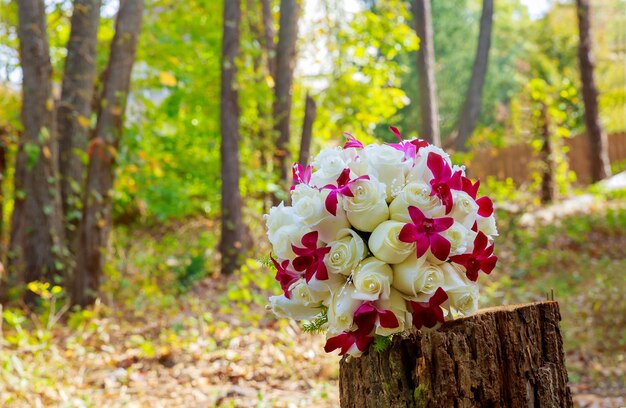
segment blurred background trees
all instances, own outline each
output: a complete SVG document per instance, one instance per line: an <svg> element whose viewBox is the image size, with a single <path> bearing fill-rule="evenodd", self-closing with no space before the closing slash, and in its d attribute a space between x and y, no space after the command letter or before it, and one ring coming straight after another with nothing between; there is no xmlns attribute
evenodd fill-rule
<svg viewBox="0 0 626 408"><path fill-rule="evenodd" d="M111 225L148 225L201 216L212 219L221 214L222 272L236 270L262 225L259 215L284 198L292 160L304 163L323 143L339 143L342 130L361 135L367 140L389 140L388 124L399 125L404 135L425 137L463 154L470 173L482 175L480 164L472 165L478 148L496 149L530 141L537 153L526 158L534 173L528 184L545 202L569 190L576 177L569 168L566 140L588 129L590 176L595 181L609 174L607 133L624 131L624 39L621 31L623 4L616 0L591 5L588 1L547 3L532 15L521 1L460 0L441 2L399 0L336 2L320 0L249 0L222 4L200 0L183 5L171 0L146 0L144 12L135 0L117 2L24 0L13 3L3 0L0 24L2 72L3 227L7 272L3 292L35 279L63 282L72 288L74 303L86 304L94 299L102 276ZM144 14L133 75L134 39L140 30L139 15ZM222 11L234 21L226 25Z"/></svg>

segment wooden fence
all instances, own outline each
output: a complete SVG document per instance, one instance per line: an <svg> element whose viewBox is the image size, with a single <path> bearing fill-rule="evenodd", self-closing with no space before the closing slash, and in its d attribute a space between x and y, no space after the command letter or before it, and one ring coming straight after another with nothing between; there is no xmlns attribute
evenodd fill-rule
<svg viewBox="0 0 626 408"><path fill-rule="evenodd" d="M487 176L493 176L500 181L510 177L518 186L532 181L533 166L539 160L537 154L529 144L519 144L500 149L480 149L475 152L474 158L468 166L468 174L473 178L486 179ZM569 147L568 158L569 168L577 174L577 184L585 185L590 183L589 141L585 134L582 134L565 140L565 144ZM609 156L611 163L626 160L626 132L609 134Z"/></svg>

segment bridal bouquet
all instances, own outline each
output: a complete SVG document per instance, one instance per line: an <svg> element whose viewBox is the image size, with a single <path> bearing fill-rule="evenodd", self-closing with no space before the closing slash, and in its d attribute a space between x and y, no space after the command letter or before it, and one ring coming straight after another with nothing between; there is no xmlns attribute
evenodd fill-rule
<svg viewBox="0 0 626 408"><path fill-rule="evenodd" d="M479 271L490 274L497 262L492 241L497 234L492 201L487 197L478 197L479 183L465 177L464 167L453 165L443 150L422 140L403 140L397 128L391 127L399 143L364 145L350 134L344 146L323 149L306 169L297 163L293 169L294 184L291 189L291 206L281 205L272 208L266 217L269 239L273 249L272 260L283 295L270 297L268 307L278 316L307 321L305 328L327 332L326 352L340 349L340 354L359 356L375 341L382 340L412 328L432 328L447 318L470 314L477 309Z"/></svg>

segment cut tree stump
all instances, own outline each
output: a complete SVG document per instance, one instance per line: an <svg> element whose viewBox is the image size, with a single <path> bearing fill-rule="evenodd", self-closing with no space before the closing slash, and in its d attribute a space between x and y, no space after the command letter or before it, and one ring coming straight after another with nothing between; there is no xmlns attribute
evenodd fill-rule
<svg viewBox="0 0 626 408"><path fill-rule="evenodd" d="M360 358L342 358L340 365L340 407L440 407L444 408L477 407L573 407L564 358L562 336L559 328L560 314L557 302L547 301L537 303L484 309L471 316L447 322L435 330L416 332L403 336L395 336L388 350L379 353L372 349Z"/></svg>

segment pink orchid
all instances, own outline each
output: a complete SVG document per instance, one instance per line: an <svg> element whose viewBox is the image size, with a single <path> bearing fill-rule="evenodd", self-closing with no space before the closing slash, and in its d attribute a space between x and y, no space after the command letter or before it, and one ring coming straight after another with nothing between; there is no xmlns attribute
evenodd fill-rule
<svg viewBox="0 0 626 408"><path fill-rule="evenodd" d="M446 209L446 215L451 211L453 204L453 199L451 190L461 190L462 186L461 176L462 174L460 170L453 173L451 168L439 154L432 152L430 152L427 159L427 165L434 177L430 182L432 190L431 191L431 196L436 195L442 202Z"/></svg>
<svg viewBox="0 0 626 408"><path fill-rule="evenodd" d="M298 247L292 244L292 249L297 256L293 261L293 266L296 271L300 272L304 272L305 277L307 284L314 275L319 280L324 280L328 279L328 275L326 267L323 260L325 255L330 251L330 247L317 248L318 235L318 231L313 231L304 235L301 240L303 247Z"/></svg>
<svg viewBox="0 0 626 408"><path fill-rule="evenodd" d="M349 331L344 331L336 336L329 338L324 346L324 350L328 353L340 348L339 356L345 355L355 343L359 351L364 352L373 340L373 336L364 334L360 330L348 332Z"/></svg>
<svg viewBox="0 0 626 408"><path fill-rule="evenodd" d="M288 270L289 260L284 260L279 264L277 260L273 258L270 253L270 257L277 271L275 276L275 280L279 282L286 298L291 299L291 294L289 289L293 283L297 281L301 276L301 274Z"/></svg>
<svg viewBox="0 0 626 408"><path fill-rule="evenodd" d="M382 310L378 309L369 302L365 302L354 312L354 322L357 326L357 330L348 332L344 331L338 335L328 339L324 348L326 352L331 352L339 348L340 349L340 355L344 355L355 343L359 351L365 351L367 347L373 340L372 332L378 322L382 328L395 328L399 326L397 318L393 312L389 310Z"/></svg>
<svg viewBox="0 0 626 408"><path fill-rule="evenodd" d="M488 217L492 215L494 210L492 201L489 197L485 196L476 199L477 194L480 184L480 180L478 180L473 185L472 182L469 178L462 177L462 190L468 194L471 198L475 200L479 207L478 214L483 217Z"/></svg>
<svg viewBox="0 0 626 408"><path fill-rule="evenodd" d="M308 185L311 179L312 171L312 167L308 164L305 169L300 163L295 163L292 168L293 182L295 183L291 186L290 190L294 190L297 184L306 184Z"/></svg>
<svg viewBox="0 0 626 408"><path fill-rule="evenodd" d="M494 245L487 247L488 243L487 236L482 232L479 231L474 241L474 248L472 253L457 255L451 257L450 260L465 267L467 278L472 281L476 281L478 277L478 272L481 270L487 274L491 273L495 266L497 261L497 257L493 255Z"/></svg>
<svg viewBox="0 0 626 408"><path fill-rule="evenodd" d="M369 180L369 176L365 175L352 180L350 180L350 168L345 168L338 178L336 186L331 184L326 185L321 189L329 189L331 190L325 201L325 207L328 212L334 216L336 215L338 200L338 195L350 197L355 197L350 188L350 185L359 180Z"/></svg>
<svg viewBox="0 0 626 408"><path fill-rule="evenodd" d="M448 298L447 294L440 286L430 298L428 302L416 302L410 301L409 303L411 308L413 319L413 324L418 330L423 326L428 328L432 328L439 322L443 323L445 320L441 306Z"/></svg>
<svg viewBox="0 0 626 408"><path fill-rule="evenodd" d="M408 243L416 242L416 255L418 258L425 254L428 249L440 260L446 260L450 252L451 246L450 242L440 234L452 226L454 222L453 217L428 218L416 206L409 206L408 209L410 217L413 222L405 224L401 230L399 236L400 241Z"/></svg>
<svg viewBox="0 0 626 408"><path fill-rule="evenodd" d="M428 142L424 140L416 139L408 141L403 140L402 136L398 129L394 126L389 126L390 130L395 134L399 141L399 143L388 143L388 145L396 149L396 150L403 151L405 155L405 158L409 158L415 161L417 152L420 148L428 146Z"/></svg>
<svg viewBox="0 0 626 408"><path fill-rule="evenodd" d="M381 310L377 308L370 302L365 302L357 309L354 315L355 321L359 327L374 327L376 323L379 323L382 328L395 328L399 326L399 323L394 313L390 310Z"/></svg>
<svg viewBox="0 0 626 408"><path fill-rule="evenodd" d="M342 133L347 137L348 141L345 143L343 147L344 149L349 148L360 148L360 149L364 148L364 145L352 135L346 132Z"/></svg>

